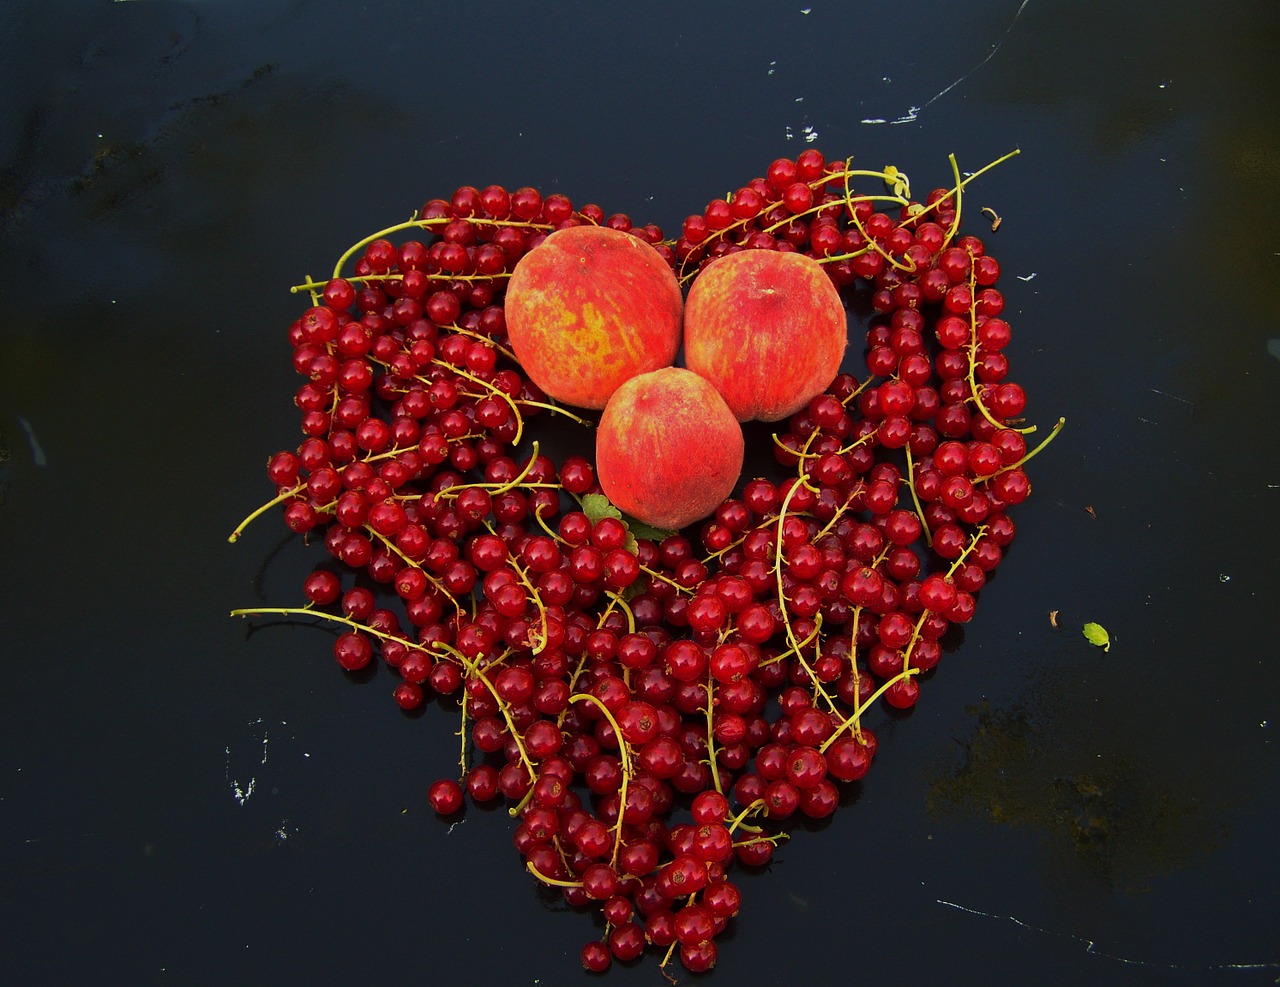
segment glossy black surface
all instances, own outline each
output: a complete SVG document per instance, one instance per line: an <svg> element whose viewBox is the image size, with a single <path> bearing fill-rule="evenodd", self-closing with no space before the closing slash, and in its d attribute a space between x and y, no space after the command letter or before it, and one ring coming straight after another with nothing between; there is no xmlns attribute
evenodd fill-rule
<svg viewBox="0 0 1280 987"><path fill-rule="evenodd" d="M970 229L986 204L1004 217L988 244L1005 266L1014 370L1043 429L1063 414L1068 428L1034 467L1014 549L910 717L882 727L880 753L855 802L783 848L769 873L744 880L744 911L723 943L716 983L824 983L864 977L907 983L1256 984L1280 978L1275 604L1280 431L1280 256L1279 8L1268 0L1204 4L1136 2L499 4L354 2L8 2L0 14L0 560L0 979L9 984L577 983L591 918L565 913L520 871L505 811L469 811L456 826L440 824L425 804L424 787L457 759L449 717L399 715L385 670L357 683L335 669L324 630L229 620L231 607L291 603L317 554L267 518L231 547L226 534L271 491L261 468L267 453L297 441L285 331L300 305L287 286L325 269L350 242L462 184L533 185L677 229L682 217L806 146L909 172L919 189L950 183L948 152L971 171L1017 146L1022 154L972 185ZM607 974L611 984L662 984L653 957ZM1105 655L1079 636L1084 620L1104 623L1114 642Z"/></svg>

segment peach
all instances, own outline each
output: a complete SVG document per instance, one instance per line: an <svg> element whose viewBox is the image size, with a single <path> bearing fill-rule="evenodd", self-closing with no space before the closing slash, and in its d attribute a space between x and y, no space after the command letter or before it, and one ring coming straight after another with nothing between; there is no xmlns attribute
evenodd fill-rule
<svg viewBox="0 0 1280 987"><path fill-rule="evenodd" d="M653 247L629 233L598 226L576 226L555 231L517 262L504 296L506 323L512 348L530 379L550 397L581 408L602 409L618 385L633 376L673 364L680 342L683 300L680 286L672 270Z"/></svg>
<svg viewBox="0 0 1280 987"><path fill-rule="evenodd" d="M684 314L685 365L714 383L739 421L776 421L795 413L826 388L839 371L847 340L847 317L838 292L818 262L798 253L753 249L726 254L705 267L690 287Z"/></svg>
<svg viewBox="0 0 1280 987"><path fill-rule="evenodd" d="M620 385L604 408L596 436L596 474L603 492L618 509L645 523L662 529L678 529L709 515L731 493L743 466L744 440L741 426L715 388L704 378L684 368L668 367L637 376Z"/></svg>

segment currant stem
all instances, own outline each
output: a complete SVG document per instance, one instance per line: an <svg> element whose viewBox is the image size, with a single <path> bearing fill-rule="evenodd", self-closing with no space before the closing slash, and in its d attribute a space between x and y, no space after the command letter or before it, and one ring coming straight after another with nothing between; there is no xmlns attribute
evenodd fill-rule
<svg viewBox="0 0 1280 987"><path fill-rule="evenodd" d="M707 753L714 789L723 795L723 789L719 774L716 754L713 722L714 696L713 689L714 677L708 671L708 678L704 688L707 700L706 713L707 741L708 748Z"/></svg>
<svg viewBox="0 0 1280 987"><path fill-rule="evenodd" d="M981 399L975 373L978 344L977 327L977 305L976 272L971 266L969 278L970 294L969 323L970 321L968 348L969 352L967 377L973 402L986 420L997 428L1011 427L994 418ZM1014 430L1022 434L1030 434L1037 430L1035 425Z"/></svg>
<svg viewBox="0 0 1280 987"><path fill-rule="evenodd" d="M511 565L517 576L532 596L539 614L541 638L531 649L533 654L538 654L545 649L549 636L546 608L541 596L523 568L517 564L514 560L510 560Z"/></svg>
<svg viewBox="0 0 1280 987"><path fill-rule="evenodd" d="M988 529L986 525L980 525L971 536L968 543L955 560L953 561L946 574L946 578L951 578L964 562L967 557L974 549L979 541L986 533Z"/></svg>
<svg viewBox="0 0 1280 987"><path fill-rule="evenodd" d="M434 357L431 361L432 365L444 368L484 388L489 392L505 401L511 409L516 418L517 424L516 433L511 442L512 447L518 445L523 434L524 423L523 416L512 397L491 383L452 364ZM431 383L424 378L415 377L425 383Z"/></svg>
<svg viewBox="0 0 1280 987"><path fill-rule="evenodd" d="M467 282L488 282L510 278L510 272L498 272L493 274L426 274L427 280L448 283L456 281ZM290 293L311 292L314 301L318 303L317 291L325 288L328 282L314 280L309 274L304 282L290 287ZM402 278L402 274L379 274L375 275L356 275L348 276L344 280L354 283L375 283L385 281L397 281Z"/></svg>
<svg viewBox="0 0 1280 987"><path fill-rule="evenodd" d="M300 483L292 488L281 493L276 497L261 506L244 518L228 538L228 543L235 543L250 523L275 506L286 501L299 494L306 487L305 483Z"/></svg>
<svg viewBox="0 0 1280 987"><path fill-rule="evenodd" d="M1043 450L1062 430L1065 425L1065 417L1060 417L1046 437L1040 443L1014 463L998 471L996 475L1020 467Z"/></svg>
<svg viewBox="0 0 1280 987"><path fill-rule="evenodd" d="M569 698L570 704L582 700L590 701L599 707L602 714L608 721L613 729L618 742L623 771L623 776L619 792L618 818L614 836L614 848L611 860L611 866L615 866L622 843L621 834L624 822L628 784L633 772L628 744L615 717L605 704L597 697L589 693L574 693Z"/></svg>
<svg viewBox="0 0 1280 987"><path fill-rule="evenodd" d="M579 888L583 886L581 881L574 882L553 878L543 874L539 871L532 861L526 861L526 869L541 882L549 886L554 886L568 888Z"/></svg>
<svg viewBox="0 0 1280 987"><path fill-rule="evenodd" d="M262 615L311 616L343 624L383 640L394 641L411 648L419 647L416 642L387 632L383 632L347 617L309 607L249 608L241 608L230 611L230 616L239 617Z"/></svg>
<svg viewBox="0 0 1280 987"><path fill-rule="evenodd" d="M825 753L832 743L851 727L856 728L859 724L860 717L893 685L900 680L919 674L919 670L912 668L899 673L887 680L863 703L833 731L832 735L818 747L819 753Z"/></svg>
<svg viewBox="0 0 1280 987"><path fill-rule="evenodd" d="M461 491L469 489L487 490L492 494L501 494L519 485L532 469L539 452L539 442L535 439L531 444L531 451L528 462L516 477L505 483L486 483L456 484L439 490L436 494L436 498L456 498ZM560 484L541 483L526 484L526 488L547 488L560 489Z"/></svg>
<svg viewBox="0 0 1280 987"><path fill-rule="evenodd" d="M836 525L845 512L851 507L856 497L865 491L865 482L861 479L850 489L848 498L835 510L832 519L823 526L812 540L816 542L830 532Z"/></svg>
<svg viewBox="0 0 1280 987"><path fill-rule="evenodd" d="M906 459L908 470L907 481L916 513L920 520L927 547L932 548L932 538L924 512L916 490L915 482L914 463L909 442L905 448Z"/></svg>
<svg viewBox="0 0 1280 987"><path fill-rule="evenodd" d="M540 408L566 417L587 428L593 428L594 424L589 420L581 417L556 404L552 403L521 399L516 403L520 406Z"/></svg>
<svg viewBox="0 0 1280 987"><path fill-rule="evenodd" d="M536 768L528 754L519 731L511 717L509 704L503 701L492 682L477 663L455 648L442 642L436 642L432 650L450 655L482 683L489 692L501 711L509 732L517 747L520 757L529 773L531 783L537 775ZM506 656L509 652L490 663L497 666ZM508 810L513 817L518 813L518 807Z"/></svg>
<svg viewBox="0 0 1280 987"><path fill-rule="evenodd" d="M633 610L621 594L606 588L605 592L610 599L610 603L602 613L598 626L602 627L605 619L612 610L615 605L621 608L626 618L628 627L628 633L634 634L637 627Z"/></svg>
<svg viewBox="0 0 1280 987"><path fill-rule="evenodd" d="M756 799L745 807L735 816L727 827L731 835L739 827L750 829L752 828L745 825L745 819L749 816L755 814L765 807L766 803L763 799Z"/></svg>
<svg viewBox="0 0 1280 987"><path fill-rule="evenodd" d="M463 612L461 603L457 599L444 585L439 579L424 569L419 562L409 558L398 545L386 536L365 523L364 528L372 538L381 543L389 552L398 556L405 565L419 570L432 586L438 590L453 603L459 614Z"/></svg>
<svg viewBox="0 0 1280 987"><path fill-rule="evenodd" d="M341 277L341 271L346 262L359 250L376 240L381 239L395 233L413 229L429 229L434 226L445 225L452 220L447 217L431 220L413 219L379 231L366 237L354 244L344 252L335 264L333 278ZM495 226L512 226L524 228L550 230L549 224L538 224L519 221L488 219L477 217L470 217L470 222Z"/></svg>

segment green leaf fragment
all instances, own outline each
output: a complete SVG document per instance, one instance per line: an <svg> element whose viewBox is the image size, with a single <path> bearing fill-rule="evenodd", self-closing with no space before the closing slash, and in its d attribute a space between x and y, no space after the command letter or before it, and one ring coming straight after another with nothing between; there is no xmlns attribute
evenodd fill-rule
<svg viewBox="0 0 1280 987"><path fill-rule="evenodd" d="M660 542L674 533L669 530L658 528L631 518L624 519L632 534L639 539L645 539Z"/></svg>
<svg viewBox="0 0 1280 987"><path fill-rule="evenodd" d="M580 499L583 512L593 524L605 517L611 517L624 521L621 511L609 501L605 495L597 493L589 493L583 495Z"/></svg>
<svg viewBox="0 0 1280 987"><path fill-rule="evenodd" d="M1100 647L1105 651L1109 651L1110 643L1110 639L1107 630L1098 623L1090 622L1083 625L1083 636L1092 644Z"/></svg>
<svg viewBox="0 0 1280 987"><path fill-rule="evenodd" d="M646 539L659 542L673 533L647 524L625 515L602 493L583 494L579 499L582 511L593 524L605 517L616 518L622 522L628 533L625 548L634 554L638 551L637 539Z"/></svg>

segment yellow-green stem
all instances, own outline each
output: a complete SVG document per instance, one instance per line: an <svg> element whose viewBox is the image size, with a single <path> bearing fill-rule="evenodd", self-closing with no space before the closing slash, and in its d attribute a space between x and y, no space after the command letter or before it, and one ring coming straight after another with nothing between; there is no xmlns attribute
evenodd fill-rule
<svg viewBox="0 0 1280 987"><path fill-rule="evenodd" d="M916 490L913 458L911 453L910 442L905 447L906 459L908 470L907 482L916 512L920 520L927 547L932 548L932 536L920 501Z"/></svg>
<svg viewBox="0 0 1280 987"><path fill-rule="evenodd" d="M1002 468L990 477L984 478L988 480L995 476L1013 469L1020 467L1044 449L1062 430L1065 425L1065 417L1060 417L1046 437L1040 443L1014 463Z"/></svg>
<svg viewBox="0 0 1280 987"><path fill-rule="evenodd" d="M567 881L550 877L542 874L531 861L526 861L526 869L541 882L549 886L554 886L568 888L575 888L582 887L582 881Z"/></svg>
<svg viewBox="0 0 1280 987"><path fill-rule="evenodd" d="M416 218L395 225L369 235L354 244L340 256L334 267L333 278L341 277L341 271L346 262L358 251L374 241L396 233L414 229L428 229L434 226L446 225L453 220L449 217L442 217L437 219L427 220ZM550 229L550 225L507 220L486 219L478 217L469 217L470 221L476 224L498 226L512 226L536 229Z"/></svg>
<svg viewBox="0 0 1280 987"><path fill-rule="evenodd" d="M708 669L708 677L704 688L707 700L706 711L707 741L708 762L712 776L713 786L716 791L724 794L719 775L715 745L713 713L714 706L713 689L714 678Z"/></svg>
<svg viewBox="0 0 1280 987"><path fill-rule="evenodd" d="M273 507L288 500L297 495L306 487L305 483L300 483L260 506L245 518L244 518L228 538L228 543L235 543L249 524Z"/></svg>
<svg viewBox="0 0 1280 987"><path fill-rule="evenodd" d="M632 773L632 767L628 743L625 738L616 719L606 705L597 697L589 693L577 693L570 696L569 702L588 701L596 704L613 729L618 742L623 774L619 795L618 816L614 836L614 847L610 865L615 867L622 842L621 834L624 821L628 786Z"/></svg>
<svg viewBox="0 0 1280 987"><path fill-rule="evenodd" d="M856 728L863 713L893 685L899 681L919 673L919 669L907 669L887 680L863 703L857 707L853 713L842 721L832 734L818 749L820 753L825 753L832 743L851 727Z"/></svg>

